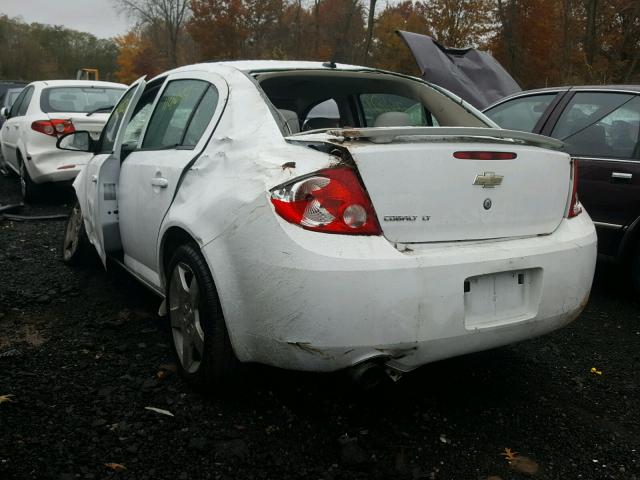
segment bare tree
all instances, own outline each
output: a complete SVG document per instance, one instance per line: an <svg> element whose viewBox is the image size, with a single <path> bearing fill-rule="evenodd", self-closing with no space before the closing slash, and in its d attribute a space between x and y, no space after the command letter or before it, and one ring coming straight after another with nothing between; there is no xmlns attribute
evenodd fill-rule
<svg viewBox="0 0 640 480"><path fill-rule="evenodd" d="M165 32L168 43L168 59L171 67L178 66L178 46L181 32L190 12L190 0L114 0L121 10L137 18L140 23L148 26L159 27Z"/></svg>
<svg viewBox="0 0 640 480"><path fill-rule="evenodd" d="M372 39L373 35L373 31L375 19L375 12L376 4L377 0L369 0L369 7L367 25L367 34L363 57L365 65L368 61L368 56L371 46Z"/></svg>

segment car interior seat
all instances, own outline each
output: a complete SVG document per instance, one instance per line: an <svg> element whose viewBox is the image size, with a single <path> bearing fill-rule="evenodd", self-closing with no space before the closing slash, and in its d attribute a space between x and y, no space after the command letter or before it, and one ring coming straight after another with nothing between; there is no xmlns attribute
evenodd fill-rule
<svg viewBox="0 0 640 480"><path fill-rule="evenodd" d="M303 131L307 131L312 130L330 128L340 128L340 122L338 118L318 117L312 117L314 118L309 118L304 122Z"/></svg>
<svg viewBox="0 0 640 480"><path fill-rule="evenodd" d="M406 126L412 126L413 124L410 117L407 113L403 112L386 112L377 116L374 123L374 127L383 127Z"/></svg>
<svg viewBox="0 0 640 480"><path fill-rule="evenodd" d="M279 109L278 111L283 119L286 126L291 134L299 133L300 131L299 117L295 111L283 109Z"/></svg>

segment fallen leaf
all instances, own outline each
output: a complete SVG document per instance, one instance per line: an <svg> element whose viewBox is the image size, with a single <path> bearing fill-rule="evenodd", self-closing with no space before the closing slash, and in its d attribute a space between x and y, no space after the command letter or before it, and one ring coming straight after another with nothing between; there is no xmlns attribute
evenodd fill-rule
<svg viewBox="0 0 640 480"><path fill-rule="evenodd" d="M590 371L590 372L594 374L601 375L604 373L593 366Z"/></svg>
<svg viewBox="0 0 640 480"><path fill-rule="evenodd" d="M486 480L502 480L502 478L498 476L494 475L489 475L491 476L488 476Z"/></svg>
<svg viewBox="0 0 640 480"><path fill-rule="evenodd" d="M155 412L161 414L173 417L174 415L170 412L166 410L148 406L147 407L143 407L147 410Z"/></svg>
<svg viewBox="0 0 640 480"><path fill-rule="evenodd" d="M116 472L119 472L127 470L125 466L121 464L115 463L105 463L104 466Z"/></svg>
<svg viewBox="0 0 640 480"><path fill-rule="evenodd" d="M525 456L518 456L509 462L511 469L519 473L530 475L534 475L538 473L539 469L539 465L533 460Z"/></svg>
<svg viewBox="0 0 640 480"><path fill-rule="evenodd" d="M510 448L505 448L502 454L508 462L510 462L514 460L517 456L518 454L517 452L513 452Z"/></svg>
<svg viewBox="0 0 640 480"><path fill-rule="evenodd" d="M5 403L14 403L14 400L12 400L13 394L9 394L5 395L0 395L0 404Z"/></svg>
<svg viewBox="0 0 640 480"><path fill-rule="evenodd" d="M155 377L159 380L162 380L166 375L166 371L164 370L160 370L156 373Z"/></svg>

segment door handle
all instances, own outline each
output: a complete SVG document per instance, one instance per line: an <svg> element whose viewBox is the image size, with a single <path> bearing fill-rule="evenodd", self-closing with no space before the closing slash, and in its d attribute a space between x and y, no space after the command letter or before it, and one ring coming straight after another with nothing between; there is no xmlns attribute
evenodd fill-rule
<svg viewBox="0 0 640 480"><path fill-rule="evenodd" d="M151 179L151 185L155 187L163 188L167 188L169 183L167 179L162 177L155 177Z"/></svg>
<svg viewBox="0 0 640 480"><path fill-rule="evenodd" d="M91 180L93 183L97 183L98 178L97 175L93 175L91 176Z"/></svg>
<svg viewBox="0 0 640 480"><path fill-rule="evenodd" d="M620 183L624 182L628 182L632 180L633 176L631 173L612 172L611 177L611 181Z"/></svg>

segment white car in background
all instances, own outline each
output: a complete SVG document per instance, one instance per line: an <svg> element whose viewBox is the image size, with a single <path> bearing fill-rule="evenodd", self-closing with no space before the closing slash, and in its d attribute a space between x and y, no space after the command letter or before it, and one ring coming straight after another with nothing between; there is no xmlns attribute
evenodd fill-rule
<svg viewBox="0 0 640 480"><path fill-rule="evenodd" d="M41 194L42 185L49 182L72 181L91 155L80 152L62 152L56 148L56 141L60 135L78 130L88 131L98 138L112 108L126 89L125 85L110 82L58 80L54 81L37 81L26 86L15 101L10 109L3 108L0 114L6 119L0 133L0 141L4 167L12 170L20 176L24 201L35 201Z"/></svg>
<svg viewBox="0 0 640 480"><path fill-rule="evenodd" d="M68 221L62 257L68 264L80 261L92 243L105 265L108 259L121 265L166 300L160 310L169 314L174 349L181 374L198 386L209 386L229 376L237 362L258 362L284 368L313 371L351 369L359 379L388 373L394 377L433 361L531 338L559 328L576 319L588 300L596 261L596 238L593 223L577 200L575 167L558 140L527 133L498 129L488 118L452 94L413 77L361 67L310 62L255 62L206 63L184 67L133 84L117 104L98 142L80 131L60 137L58 147L94 154L74 183L78 201ZM326 119L335 126L306 131L310 112L327 99L335 102L340 117Z"/></svg>

